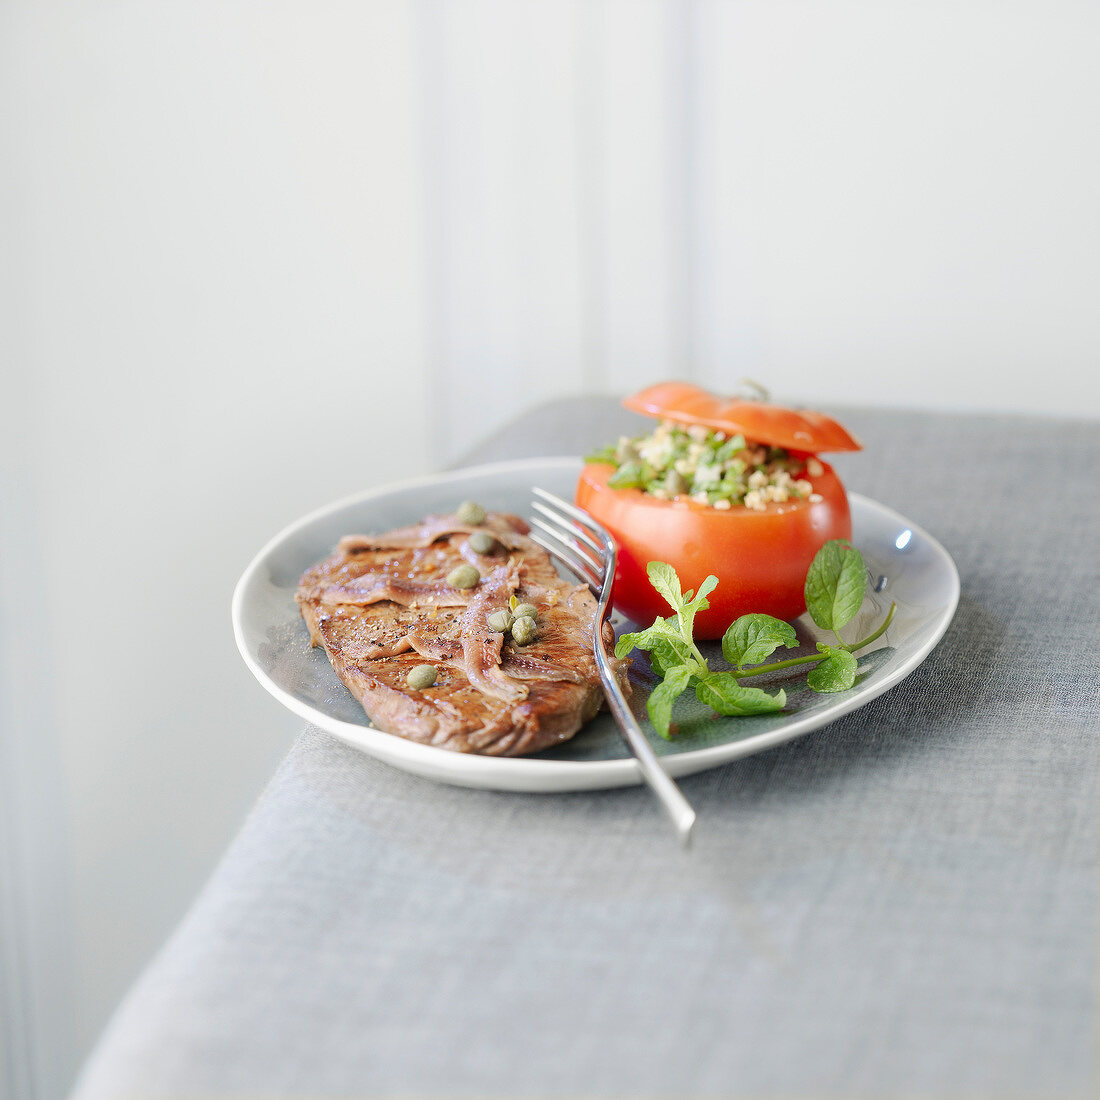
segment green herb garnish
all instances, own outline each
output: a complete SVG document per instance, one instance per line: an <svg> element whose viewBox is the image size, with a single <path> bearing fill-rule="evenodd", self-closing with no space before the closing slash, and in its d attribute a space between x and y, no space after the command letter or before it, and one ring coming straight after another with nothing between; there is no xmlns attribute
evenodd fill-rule
<svg viewBox="0 0 1100 1100"><path fill-rule="evenodd" d="M820 693L832 693L851 689L858 669L855 653L882 635L892 619L897 605L892 603L882 623L871 634L856 642L846 643L838 632L856 616L863 602L867 574L861 553L845 541L831 539L816 553L804 585L808 611L819 628L833 632L837 643L819 643L815 654L761 664L779 648L797 648L797 637L791 624L764 613L742 615L728 628L722 640L722 653L732 669L713 673L692 638L695 615L710 606L706 596L719 584L717 578L709 575L696 591L682 592L680 580L673 567L663 562L650 562L646 568L650 582L674 610L674 615L657 619L645 630L622 635L616 644L615 655L621 659L636 648L649 652L652 669L662 678L647 700L647 712L657 732L669 740L673 703L693 683L698 700L723 715L746 715L780 711L786 704L786 692L781 689L772 694L740 683L746 678L814 662L807 676L807 686Z"/></svg>

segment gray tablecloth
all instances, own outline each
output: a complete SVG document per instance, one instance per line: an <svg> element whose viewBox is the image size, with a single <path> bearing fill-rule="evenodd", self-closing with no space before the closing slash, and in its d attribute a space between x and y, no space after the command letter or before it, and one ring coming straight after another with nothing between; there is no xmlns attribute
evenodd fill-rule
<svg viewBox="0 0 1100 1100"><path fill-rule="evenodd" d="M849 487L896 509L941 539L963 578L956 621L928 660L898 687L842 720L788 745L681 781L701 818L694 851L681 852L646 788L568 795L499 794L447 787L395 771L310 728L303 733L190 913L121 1006L82 1076L78 1097L155 1096L1096 1096L1098 652L1098 424L853 410L845 418L867 449L837 462ZM582 451L635 422L611 401L563 402L534 411L487 442L469 460Z"/></svg>

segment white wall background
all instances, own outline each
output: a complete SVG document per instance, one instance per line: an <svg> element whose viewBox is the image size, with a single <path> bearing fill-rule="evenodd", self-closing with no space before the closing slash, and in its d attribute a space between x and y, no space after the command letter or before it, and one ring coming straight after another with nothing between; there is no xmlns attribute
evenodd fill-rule
<svg viewBox="0 0 1100 1100"><path fill-rule="evenodd" d="M59 1096L120 995L181 914L299 726L252 684L234 652L227 618L230 589L255 549L297 514L370 484L442 466L507 418L549 397L584 391L625 391L664 377L692 377L717 387L751 375L782 396L820 404L883 404L1100 416L1098 4L1088 2L800 0L207 0L154 4L130 0L0 0L0 362L3 408L0 832L0 1013L10 1095Z"/></svg>

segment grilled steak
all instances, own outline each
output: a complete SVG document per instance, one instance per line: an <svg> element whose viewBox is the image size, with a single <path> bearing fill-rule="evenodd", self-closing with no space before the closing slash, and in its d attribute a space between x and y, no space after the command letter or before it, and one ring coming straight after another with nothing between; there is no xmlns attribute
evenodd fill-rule
<svg viewBox="0 0 1100 1100"><path fill-rule="evenodd" d="M497 755L529 754L569 739L599 708L604 698L591 646L596 603L588 588L560 579L547 553L527 536L528 526L516 516L490 512L478 527L460 522L456 515L429 516L420 524L373 536L350 536L341 540L333 554L301 575L296 597L314 646L323 645L335 670L377 727L416 741L457 751ZM509 607L512 597L537 607L538 639L525 647L489 625L489 615ZM410 688L405 680L411 669L426 662L437 668L437 682L421 691ZM464 562L476 567L482 579L473 588L455 588L446 577ZM475 531L489 532L496 542L491 552L482 554L471 548L469 537ZM611 627L605 624L607 640L613 642Z"/></svg>

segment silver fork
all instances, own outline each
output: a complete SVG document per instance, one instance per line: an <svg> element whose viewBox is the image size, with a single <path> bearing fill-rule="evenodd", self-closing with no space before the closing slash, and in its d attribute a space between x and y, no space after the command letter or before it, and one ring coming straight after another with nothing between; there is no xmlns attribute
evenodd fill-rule
<svg viewBox="0 0 1100 1100"><path fill-rule="evenodd" d="M663 769L652 747L635 719L612 667L604 641L602 627L609 614L611 591L618 549L607 530L581 510L543 489L536 487L531 491L539 499L532 501L532 509L544 518L531 517L531 538L590 587L598 599L593 634L594 656L609 705L624 740L636 759L644 779L660 800L683 846L689 845L696 814L676 784Z"/></svg>

